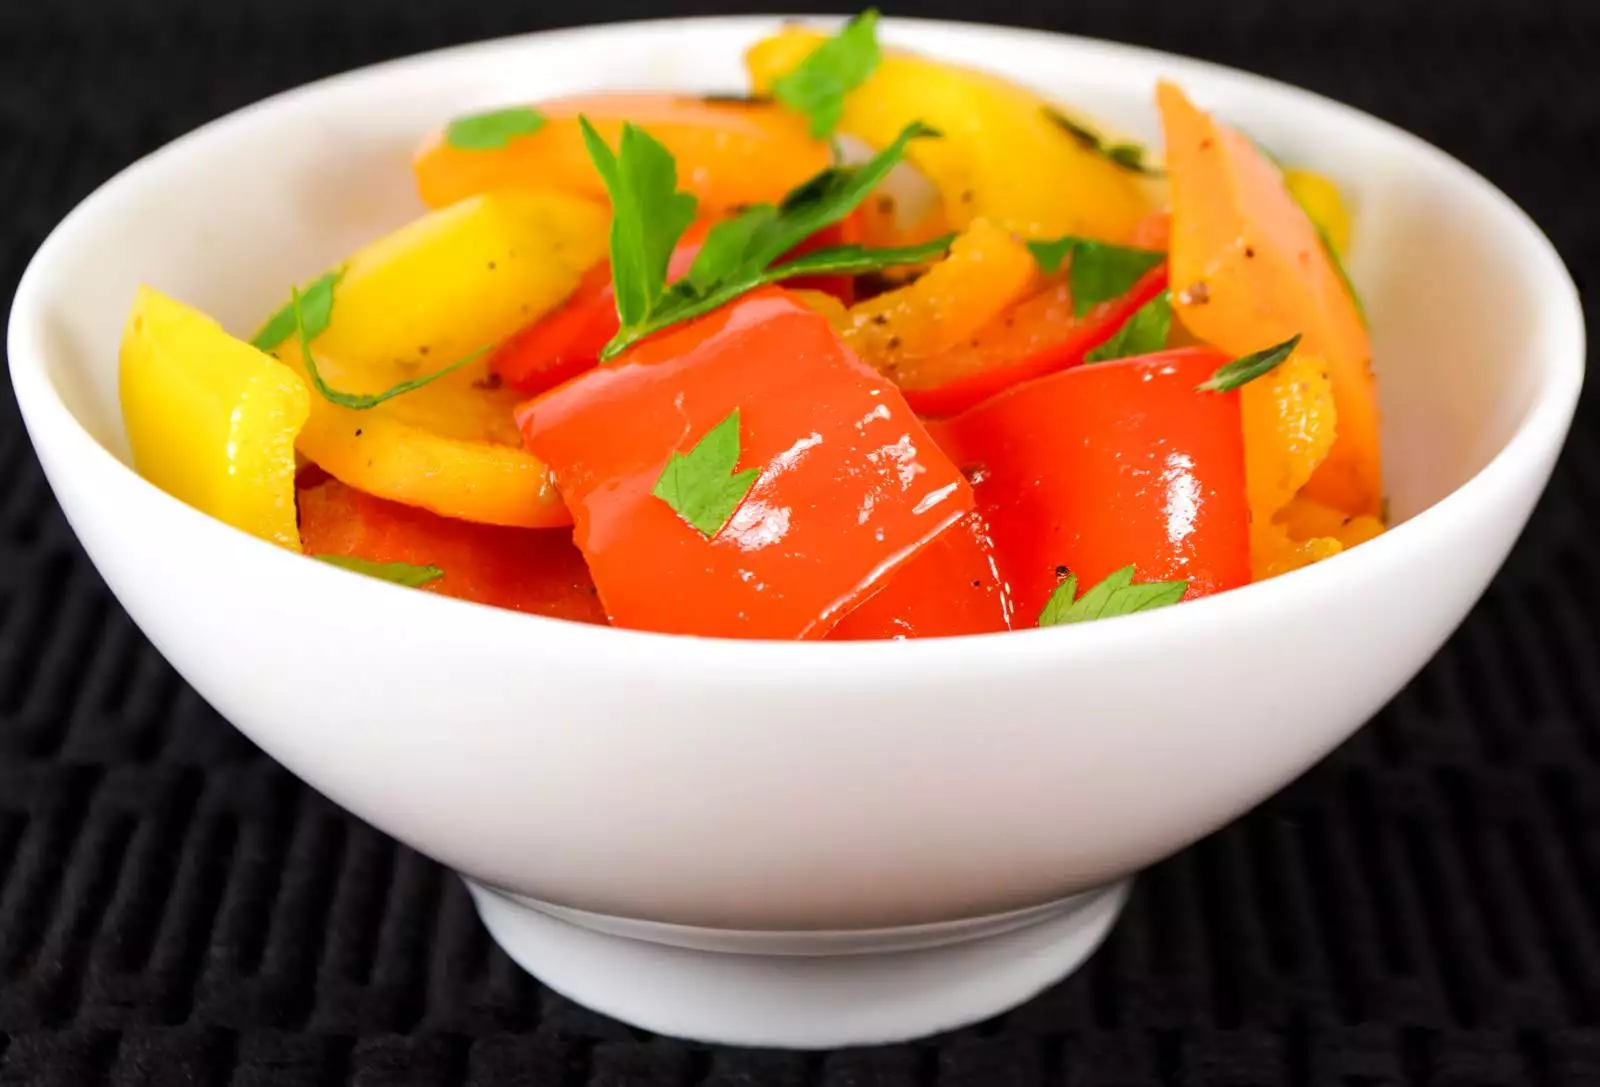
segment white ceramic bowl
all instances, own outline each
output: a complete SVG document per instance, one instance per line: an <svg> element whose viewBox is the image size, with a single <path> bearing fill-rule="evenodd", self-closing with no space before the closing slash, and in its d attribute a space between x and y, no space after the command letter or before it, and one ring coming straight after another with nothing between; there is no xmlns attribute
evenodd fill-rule
<svg viewBox="0 0 1600 1087"><path fill-rule="evenodd" d="M116 402L116 340L136 285L145 280L247 330L295 283L418 212L407 163L417 137L449 115L489 104L604 88L738 89L742 50L779 20L745 17L610 26L492 42L385 65L299 89L211 124L125 171L81 205L42 246L17 294L8 340L15 390L45 470L82 544L124 606L186 680L261 747L341 805L464 875L494 938L543 981L585 1003L657 1031L738 1043L825 1046L903 1038L991 1015L1042 988L1087 957L1116 917L1130 876L1252 807L1350 735L1417 671L1465 615L1503 559L1547 481L1582 381L1583 329L1575 289L1547 240L1500 192L1439 150L1361 113L1277 83L1169 55L1021 30L889 20L889 41L1006 73L1082 106L1134 134L1156 138L1152 84L1165 75L1287 157L1337 176L1357 211L1352 271L1369 304L1381 377L1391 509L1403 523L1381 539L1298 574L1176 608L1102 624L921 643L788 644L701 640L564 624L405 591L293 556L199 515L130 471Z"/></svg>

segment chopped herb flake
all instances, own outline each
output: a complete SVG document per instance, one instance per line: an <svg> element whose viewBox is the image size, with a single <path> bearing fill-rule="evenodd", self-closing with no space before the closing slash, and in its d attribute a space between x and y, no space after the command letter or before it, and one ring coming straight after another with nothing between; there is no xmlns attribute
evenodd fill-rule
<svg viewBox="0 0 1600 1087"><path fill-rule="evenodd" d="M684 521L708 539L714 537L726 524L750 490L759 474L759 468L734 473L740 454L739 411L735 410L710 430L686 453L673 453L653 488L651 494L662 500Z"/></svg>
<svg viewBox="0 0 1600 1087"><path fill-rule="evenodd" d="M449 146L461 150L477 151L502 149L510 144L514 139L534 133L544 126L546 119L542 113L529 107L510 107L458 118L447 124L444 138Z"/></svg>
<svg viewBox="0 0 1600 1087"><path fill-rule="evenodd" d="M1105 619L1180 603L1188 587L1188 581L1133 583L1135 567L1130 565L1113 573L1076 599L1077 576L1069 574L1056 588L1042 610L1038 622L1040 628Z"/></svg>

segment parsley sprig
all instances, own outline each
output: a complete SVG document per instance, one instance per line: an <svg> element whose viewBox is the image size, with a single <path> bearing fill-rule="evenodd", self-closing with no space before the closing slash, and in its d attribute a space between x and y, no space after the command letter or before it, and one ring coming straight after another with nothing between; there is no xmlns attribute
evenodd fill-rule
<svg viewBox="0 0 1600 1087"><path fill-rule="evenodd" d="M850 20L837 34L822 43L789 72L773 81L772 93L779 101L809 118L811 136L818 139L830 136L842 118L844 97L868 78L881 62L881 51L876 38L877 9L868 9Z"/></svg>
<svg viewBox="0 0 1600 1087"><path fill-rule="evenodd" d="M652 495L664 501L681 519L708 539L714 537L727 523L750 490L761 471L755 468L734 472L740 455L739 409L734 409L729 415L705 434L688 452L672 454L652 490Z"/></svg>
<svg viewBox="0 0 1600 1087"><path fill-rule="evenodd" d="M1139 356L1158 352L1165 348L1170 333L1172 314L1169 292L1164 291L1140 307L1108 340L1086 353L1085 362L1092 363Z"/></svg>
<svg viewBox="0 0 1600 1087"><path fill-rule="evenodd" d="M671 253L696 212L695 197L677 189L676 165L670 153L642 128L626 123L615 154L584 117L580 119L583 135L613 204L612 264L620 329L599 355L606 362L653 333L711 311L756 288L807 273L858 274L898 265L921 263L945 253L952 239L947 236L922 245L891 249L870 249L857 245L818 250L779 264L781 258L816 232L845 218L883 181L913 139L936 137L938 132L919 122L908 125L891 144L858 167L831 166L791 191L779 205L758 204L712 227L687 274L668 286L665 276Z"/></svg>
<svg viewBox="0 0 1600 1087"><path fill-rule="evenodd" d="M1108 143L1099 134L1052 108L1045 107L1045 115L1068 134L1084 149L1099 155L1118 167L1128 171L1149 176L1161 176L1165 172L1146 163L1146 150L1142 145L1131 142Z"/></svg>
<svg viewBox="0 0 1600 1087"><path fill-rule="evenodd" d="M1230 392L1270 372L1289 358L1302 339L1301 335L1297 334L1284 342L1233 360L1219 367L1208 380L1197 386L1197 391L1207 391L1221 393Z"/></svg>
<svg viewBox="0 0 1600 1087"><path fill-rule="evenodd" d="M1151 610L1180 602L1188 588L1188 580L1142 583L1134 583L1135 566L1129 565L1113 573L1078 597L1076 575L1069 574L1055 589L1040 613L1038 624L1040 628L1091 621Z"/></svg>
<svg viewBox="0 0 1600 1087"><path fill-rule="evenodd" d="M456 118L445 127L445 141L451 147L462 150L479 151L502 149L519 137L534 133L545 125L546 119L542 113L530 107L516 106Z"/></svg>
<svg viewBox="0 0 1600 1087"><path fill-rule="evenodd" d="M312 339L326 328L331 315L332 287L327 290L326 308L318 310L319 324L315 327L308 321L303 297L297 288L291 288L290 306L293 332L297 340L301 358L307 374L318 393L333 404L352 410L367 410L395 397L414 391L475 361L487 353L487 348L479 349L432 373L402 382L376 394L356 394L335 389L328 385L321 375L309 344Z"/></svg>
<svg viewBox="0 0 1600 1087"><path fill-rule="evenodd" d="M1096 304L1118 298L1128 292L1143 275L1167 258L1164 252L1117 245L1071 235L1051 240L1028 241L1028 246L1040 268L1047 275L1054 274L1070 259L1068 274L1075 314L1081 318Z"/></svg>
<svg viewBox="0 0 1600 1087"><path fill-rule="evenodd" d="M344 266L319 276L299 293L304 330L308 338L314 339L326 329L331 319L334 292L345 274ZM286 303L270 317L250 340L251 345L265 352L271 352L296 332L296 318L292 301Z"/></svg>

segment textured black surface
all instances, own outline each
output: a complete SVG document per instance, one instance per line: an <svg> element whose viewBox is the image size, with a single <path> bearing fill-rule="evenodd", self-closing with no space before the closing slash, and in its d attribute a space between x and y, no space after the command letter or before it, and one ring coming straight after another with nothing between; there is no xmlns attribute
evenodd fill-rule
<svg viewBox="0 0 1600 1087"><path fill-rule="evenodd" d="M0 399L0 1085L559 1085L563 1087L1198 1087L1492 1087L1600 1085L1600 437L1591 393L1551 491L1509 567L1443 654L1360 736L1264 808L1148 874L1109 944L1079 976L995 1022L916 1046L812 1056L709 1050L643 1036L544 991L490 945L456 880L310 793L231 730L172 673L119 610L70 537L27 445L8 390ZM1583 286L1600 272L1600 213L1587 163L1600 136L1600 3L1496 0L1081 0L1047 9L990 0L987 18L1148 43L1258 70L1334 95L1413 129L1488 174L1545 225ZM26 258L73 202L131 159L207 119L314 76L427 47L571 20L524 2L478 2L449 13L435 0L120 0L0 1L0 296L8 299ZM661 13L640 0L609 0L607 19ZM918 13L960 17L971 9L941 0Z"/></svg>

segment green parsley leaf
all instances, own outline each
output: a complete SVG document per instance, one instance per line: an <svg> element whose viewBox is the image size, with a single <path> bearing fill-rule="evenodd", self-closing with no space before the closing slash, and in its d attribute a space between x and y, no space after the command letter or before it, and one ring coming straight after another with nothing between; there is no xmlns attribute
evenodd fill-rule
<svg viewBox="0 0 1600 1087"><path fill-rule="evenodd" d="M760 204L747 208L735 217L718 222L710 229L686 277L674 285L675 293L684 297L704 295L715 287L719 279L728 278L730 270L743 270L749 262L746 257L759 237L776 229L779 209L769 204Z"/></svg>
<svg viewBox="0 0 1600 1087"><path fill-rule="evenodd" d="M920 121L913 121L904 128L891 143L857 167L831 166L791 190L778 205L778 217L769 228L756 234L745 257L746 263L765 267L816 232L845 218L877 188L903 157L910 142L916 139L942 138L938 130Z"/></svg>
<svg viewBox="0 0 1600 1087"><path fill-rule="evenodd" d="M291 304L294 334L297 339L304 367L316 390L328 401L351 410L367 410L395 397L411 392L467 365L485 355L489 348L482 348L432 373L399 383L378 394L359 394L344 392L330 387L321 376L308 342L310 338L304 318L303 300L298 290L291 288Z"/></svg>
<svg viewBox="0 0 1600 1087"><path fill-rule="evenodd" d="M638 341L666 327L703 315L758 287L798 274L797 262L774 268L774 263L818 231L843 219L867 197L902 157L909 141L936 134L918 121L906 127L896 140L859 167L829 167L790 192L777 207L763 203L713 227L687 274L667 289L632 291L625 305L620 275L616 275L620 330L600 353L601 361L608 361ZM638 154L641 143L628 144L625 136L621 155L614 157L598 138L589 148L611 193L615 212L612 241L614 269L620 259L637 267L644 259L627 254L638 249L636 235L668 218L674 243L683 230L660 210L676 197L670 184L663 184L659 167L651 187L629 186L629 154ZM929 259L939 251L927 245L903 250L874 251L851 246L827 256L827 260L868 270ZM670 245L660 254L650 254L664 273ZM670 154L652 143L671 164ZM821 252L807 257L821 260Z"/></svg>
<svg viewBox="0 0 1600 1087"><path fill-rule="evenodd" d="M1075 140L1084 149L1104 157L1113 164L1124 170L1149 176L1162 176L1165 172L1146 163L1146 150L1142 145L1131 142L1122 142L1108 145L1098 133L1073 120L1054 108L1045 107L1046 116Z"/></svg>
<svg viewBox="0 0 1600 1087"><path fill-rule="evenodd" d="M1176 604L1181 601L1188 587L1187 580L1149 583L1133 583L1135 567L1130 565L1110 574L1101 582L1076 599L1077 577L1071 574L1058 585L1040 613L1038 624L1041 628L1104 619Z"/></svg>
<svg viewBox="0 0 1600 1087"><path fill-rule="evenodd" d="M1324 227L1307 210L1307 216L1335 272L1339 277L1357 311L1358 315L1364 327L1368 324L1367 315L1361 297L1357 292L1340 255Z"/></svg>
<svg viewBox="0 0 1600 1087"><path fill-rule="evenodd" d="M419 566L406 563L380 563L358 557L329 554L311 556L319 561L357 573L413 588L422 586L444 577L444 572L437 566Z"/></svg>
<svg viewBox="0 0 1600 1087"><path fill-rule="evenodd" d="M709 540L724 527L753 485L760 472L754 468L735 473L740 451L739 410L735 410L710 430L686 453L673 453L651 491L652 495L664 501L684 521Z"/></svg>
<svg viewBox="0 0 1600 1087"><path fill-rule="evenodd" d="M1104 153L1111 162L1130 172L1152 175L1159 175L1163 172L1148 165L1145 160L1146 150L1143 146L1135 143L1127 142L1109 146Z"/></svg>
<svg viewBox="0 0 1600 1087"><path fill-rule="evenodd" d="M1085 240L1071 235L1048 241L1028 241L1027 245L1041 271L1048 275L1052 275L1058 272L1063 264Z"/></svg>
<svg viewBox="0 0 1600 1087"><path fill-rule="evenodd" d="M1170 331L1172 316L1169 292L1163 291L1141 307L1107 340L1087 353L1084 361L1091 363L1151 354L1163 350L1166 346Z"/></svg>
<svg viewBox="0 0 1600 1087"><path fill-rule="evenodd" d="M546 119L542 113L529 107L510 107L458 118L450 122L445 130L445 141L451 147L462 150L496 150L506 147L516 138L534 133L544 126Z"/></svg>
<svg viewBox="0 0 1600 1087"><path fill-rule="evenodd" d="M1055 274L1070 257L1069 280L1075 314L1082 317L1096 304L1121 297L1147 272L1167 258L1162 251L1126 247L1069 235L1053 240L1027 242L1028 246L1044 274Z"/></svg>
<svg viewBox="0 0 1600 1087"><path fill-rule="evenodd" d="M697 204L694 195L678 191L676 164L670 152L641 128L630 123L624 125L615 155L585 117L579 116L580 126L590 156L602 177L614 206L610 250L616 304L623 328L646 320L664 293L667 268L674 247L694 217Z"/></svg>
<svg viewBox="0 0 1600 1087"><path fill-rule="evenodd" d="M331 319L334 291L346 273L343 266L312 281L300 294L305 338L314 339L326 329ZM265 352L273 351L295 332L296 322L292 302L287 302L271 316L250 340L252 345Z"/></svg>
<svg viewBox="0 0 1600 1087"><path fill-rule="evenodd" d="M882 270L889 267L925 263L947 253L956 236L949 234L925 243L904 247L871 249L858 244L853 244L816 250L774 267L763 273L763 282L772 283L803 275L858 275Z"/></svg>
<svg viewBox="0 0 1600 1087"><path fill-rule="evenodd" d="M850 20L837 34L823 42L793 69L773 82L772 92L779 101L810 118L810 136L820 139L832 133L842 117L844 97L868 78L881 62L881 52L875 35L879 12L875 9L868 9Z"/></svg>
<svg viewBox="0 0 1600 1087"><path fill-rule="evenodd" d="M1097 133L1073 120L1054 108L1045 107L1045 114L1054 123L1061 128L1085 149L1098 152L1102 146L1102 139Z"/></svg>
<svg viewBox="0 0 1600 1087"><path fill-rule="evenodd" d="M706 93L699 96L700 101L710 105L743 106L751 106L763 104L771 101L771 97L747 92L740 91L736 92L716 92Z"/></svg>
<svg viewBox="0 0 1600 1087"><path fill-rule="evenodd" d="M1282 343L1233 360L1219 367L1209 379L1198 386L1196 391L1227 392L1234 390L1268 373L1289 358L1301 340L1301 335L1297 334Z"/></svg>

